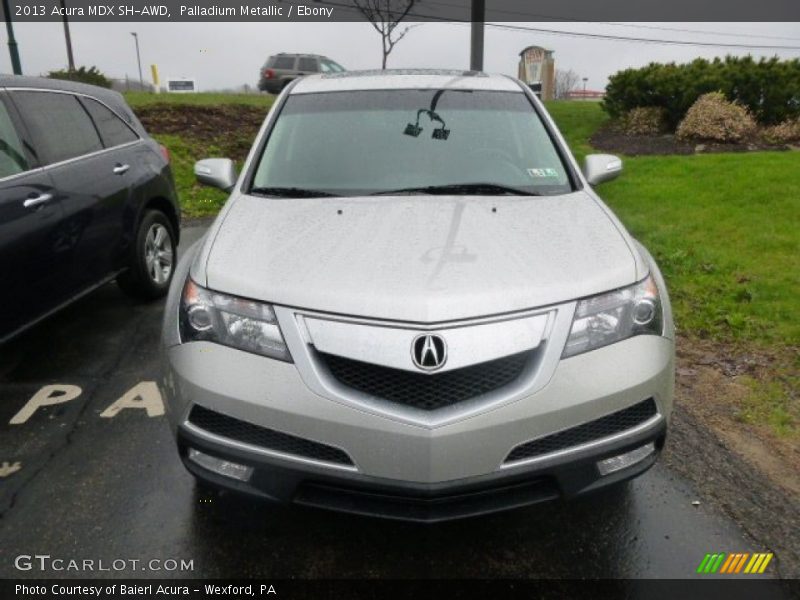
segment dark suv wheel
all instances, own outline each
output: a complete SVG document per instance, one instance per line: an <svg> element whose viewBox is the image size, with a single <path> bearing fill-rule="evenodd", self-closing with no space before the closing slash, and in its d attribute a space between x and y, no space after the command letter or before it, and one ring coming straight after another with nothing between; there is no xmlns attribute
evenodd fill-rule
<svg viewBox="0 0 800 600"><path fill-rule="evenodd" d="M147 210L141 220L135 236L128 270L121 274L117 279L120 288L129 295L144 300L152 300L163 296L167 293L174 270L176 251L173 226L165 214L157 210Z"/></svg>

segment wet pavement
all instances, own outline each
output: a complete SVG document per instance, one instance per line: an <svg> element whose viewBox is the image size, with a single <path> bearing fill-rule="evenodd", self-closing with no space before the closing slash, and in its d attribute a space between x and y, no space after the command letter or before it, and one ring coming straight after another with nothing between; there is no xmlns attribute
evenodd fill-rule
<svg viewBox="0 0 800 600"><path fill-rule="evenodd" d="M196 492L193 480L180 463L165 417L127 408L112 417L100 414L136 385L156 380L159 369L158 340L163 304L136 305L110 283L0 350L0 577L79 577L88 573L64 571L18 571L14 566L16 556L42 554L65 559L123 560L193 560L193 571L143 571L141 566L95 573L102 576L197 577L637 577L691 578L706 552L762 552L737 524L705 505L695 506L696 491L662 463L625 487L574 501L541 505L486 517L431 526L383 521L308 509L282 507L230 496L215 497ZM79 386L80 394L68 401L36 410L23 424L8 423L30 399L46 385ZM183 248L202 235L202 227L184 229Z"/></svg>

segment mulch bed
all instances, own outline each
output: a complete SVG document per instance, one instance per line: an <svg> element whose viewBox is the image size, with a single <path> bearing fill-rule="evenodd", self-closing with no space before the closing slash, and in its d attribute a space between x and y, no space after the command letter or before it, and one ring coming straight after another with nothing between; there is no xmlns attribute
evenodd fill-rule
<svg viewBox="0 0 800 600"><path fill-rule="evenodd" d="M781 145L771 145L761 140L755 139L747 143L688 142L677 139L675 135L668 134L662 135L628 135L611 125L599 129L590 139L590 143L595 149L605 152L630 156L661 155L685 155L701 153L738 152L767 151L780 151L789 150L789 146Z"/></svg>
<svg viewBox="0 0 800 600"><path fill-rule="evenodd" d="M180 135L193 141L218 147L225 155L235 160L243 160L247 154L267 112L264 108L242 105L196 106L190 105L151 104L137 109L136 114L150 134L165 134Z"/></svg>

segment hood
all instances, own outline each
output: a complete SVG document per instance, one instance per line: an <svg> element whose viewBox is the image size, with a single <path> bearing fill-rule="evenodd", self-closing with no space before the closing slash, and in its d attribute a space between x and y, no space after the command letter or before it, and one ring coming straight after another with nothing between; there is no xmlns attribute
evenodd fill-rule
<svg viewBox="0 0 800 600"><path fill-rule="evenodd" d="M628 285L637 280L636 260L625 236L603 207L584 191L567 195L544 197L435 196L387 196L354 198L272 199L244 195L234 199L210 237L205 254L206 285L213 290L281 305L379 319L429 323L485 316L554 304Z"/></svg>

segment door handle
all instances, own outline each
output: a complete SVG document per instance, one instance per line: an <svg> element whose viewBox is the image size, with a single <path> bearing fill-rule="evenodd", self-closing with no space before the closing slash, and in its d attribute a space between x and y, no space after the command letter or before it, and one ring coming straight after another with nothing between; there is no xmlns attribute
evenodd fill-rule
<svg viewBox="0 0 800 600"><path fill-rule="evenodd" d="M130 166L131 165L125 164L118 164L111 170L116 174L123 174L129 170Z"/></svg>
<svg viewBox="0 0 800 600"><path fill-rule="evenodd" d="M53 198L53 195L48 193L44 193L37 196L27 198L23 203L24 208L30 208L38 206L43 204L49 201Z"/></svg>

